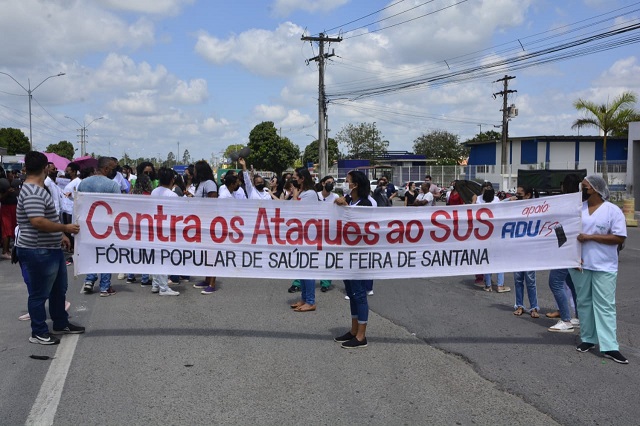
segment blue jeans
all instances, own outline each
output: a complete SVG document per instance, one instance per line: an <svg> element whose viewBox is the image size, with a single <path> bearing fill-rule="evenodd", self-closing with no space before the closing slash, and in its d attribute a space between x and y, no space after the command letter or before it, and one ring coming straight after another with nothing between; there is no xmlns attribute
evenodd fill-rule
<svg viewBox="0 0 640 426"><path fill-rule="evenodd" d="M141 277L141 282L146 283L150 282L150 278L149 274L142 274ZM135 278L135 274L128 274L127 279L133 279ZM176 280L175 282L177 282Z"/></svg>
<svg viewBox="0 0 640 426"><path fill-rule="evenodd" d="M301 299L305 302L310 305L315 305L315 280L306 280L302 279L298 281L300 281L301 293Z"/></svg>
<svg viewBox="0 0 640 426"><path fill-rule="evenodd" d="M560 313L560 316L563 321L570 321L571 317L569 305L564 289L565 279L570 278L568 269L558 269L549 271L549 287L553 294Z"/></svg>
<svg viewBox="0 0 640 426"><path fill-rule="evenodd" d="M59 249L31 249L17 247L17 252L21 265L26 272L29 285L28 309L31 320L32 333L41 335L50 331L46 322L47 317L44 303L49 299L49 312L54 328L59 329L69 326L68 315L65 309L65 305L67 285L67 269L63 251Z"/></svg>
<svg viewBox="0 0 640 426"><path fill-rule="evenodd" d="M497 286L500 287L504 285L504 273L498 273L496 274L497 278ZM485 274L484 276L485 286L490 288L491 284L491 275L493 274Z"/></svg>
<svg viewBox="0 0 640 426"><path fill-rule="evenodd" d="M367 291L366 289L369 285L371 289L372 287L373 280L344 280L345 290L349 297L351 317L357 320L359 324L367 324L368 320L368 310Z"/></svg>
<svg viewBox="0 0 640 426"><path fill-rule="evenodd" d="M106 292L109 288L111 285L111 278L112 274L110 273L102 273L104 274L100 274L100 291L102 292ZM85 281L89 282L94 283L96 282L98 278L97 274L87 274L86 277Z"/></svg>
<svg viewBox="0 0 640 426"><path fill-rule="evenodd" d="M515 303L514 308L522 307L524 310L524 286L526 285L528 298L530 303L530 310L535 309L539 311L538 301L537 300L536 277L535 271L526 271L522 272L514 272L515 292Z"/></svg>

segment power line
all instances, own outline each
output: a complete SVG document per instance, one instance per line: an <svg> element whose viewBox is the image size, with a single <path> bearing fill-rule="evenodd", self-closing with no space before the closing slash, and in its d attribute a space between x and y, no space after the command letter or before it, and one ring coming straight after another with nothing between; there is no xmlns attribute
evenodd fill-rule
<svg viewBox="0 0 640 426"><path fill-rule="evenodd" d="M362 17L353 20L341 25L339 25L324 31L324 33L327 33L350 24L361 20L390 8L405 1L406 0L400 0L396 2L389 5L385 7L370 13ZM319 33L314 34L318 36Z"/></svg>

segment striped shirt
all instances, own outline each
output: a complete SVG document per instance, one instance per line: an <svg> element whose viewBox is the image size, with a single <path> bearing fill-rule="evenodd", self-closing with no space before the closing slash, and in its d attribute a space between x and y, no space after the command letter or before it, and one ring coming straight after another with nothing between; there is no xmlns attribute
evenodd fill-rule
<svg viewBox="0 0 640 426"><path fill-rule="evenodd" d="M30 218L43 217L55 223L60 223L59 217L52 197L46 189L37 185L24 183L18 198L17 211L17 221L19 228L19 234L15 245L22 248L60 248L62 240L62 232L43 232L38 230L31 224Z"/></svg>

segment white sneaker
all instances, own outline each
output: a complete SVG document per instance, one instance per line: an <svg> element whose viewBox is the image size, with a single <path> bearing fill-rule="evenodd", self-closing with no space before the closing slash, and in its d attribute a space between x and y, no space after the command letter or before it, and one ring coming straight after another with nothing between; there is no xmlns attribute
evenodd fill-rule
<svg viewBox="0 0 640 426"><path fill-rule="evenodd" d="M573 332L574 328L571 324L567 324L567 323L561 320L559 320L555 325L548 328L548 331L553 332Z"/></svg>
<svg viewBox="0 0 640 426"><path fill-rule="evenodd" d="M576 327L580 327L580 320L577 318L572 318L570 321L573 326Z"/></svg>
<svg viewBox="0 0 640 426"><path fill-rule="evenodd" d="M159 293L160 291L159 287L152 287L151 292L154 293Z"/></svg>
<svg viewBox="0 0 640 426"><path fill-rule="evenodd" d="M168 289L166 290L160 291L159 294L161 296L177 296L181 293L180 292L172 290L173 289Z"/></svg>
<svg viewBox="0 0 640 426"><path fill-rule="evenodd" d="M117 279L119 280L123 280L125 278L125 274L124 273L120 273L117 275Z"/></svg>
<svg viewBox="0 0 640 426"><path fill-rule="evenodd" d="M374 294L373 290L369 291L368 290L367 295L370 296L374 295Z"/></svg>
<svg viewBox="0 0 640 426"><path fill-rule="evenodd" d="M347 294L344 298L346 300L350 300L350 298Z"/></svg>

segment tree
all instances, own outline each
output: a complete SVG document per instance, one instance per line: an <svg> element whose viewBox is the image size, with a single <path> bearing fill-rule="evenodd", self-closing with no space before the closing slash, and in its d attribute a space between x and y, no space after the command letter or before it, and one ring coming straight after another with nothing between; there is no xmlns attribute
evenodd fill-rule
<svg viewBox="0 0 640 426"><path fill-rule="evenodd" d="M182 163L183 165L187 165L191 164L191 157L189 152L188 149L185 149L183 153L182 159Z"/></svg>
<svg viewBox="0 0 640 426"><path fill-rule="evenodd" d="M319 144L318 139L312 142L305 148L302 161L303 164L314 163L314 164L319 163ZM328 161L329 165L338 160L340 156L340 154L337 141L332 138L328 138Z"/></svg>
<svg viewBox="0 0 640 426"><path fill-rule="evenodd" d="M167 158L163 165L170 168L176 165L176 158L175 154L171 151L170 151L167 156Z"/></svg>
<svg viewBox="0 0 640 426"><path fill-rule="evenodd" d="M56 144L51 144L47 146L45 152L50 153L55 153L70 160L74 158L75 150L73 144L67 141L61 141Z"/></svg>
<svg viewBox="0 0 640 426"><path fill-rule="evenodd" d="M239 151L245 147L245 145L241 144L230 144L225 150L223 156L226 159L230 157L232 153L235 153Z"/></svg>
<svg viewBox="0 0 640 426"><path fill-rule="evenodd" d="M425 155L428 160L434 160L436 165L459 165L461 161L468 156L468 149L459 143L459 137L449 132L442 130L435 130L421 136L414 140L414 145L413 147L415 154Z"/></svg>
<svg viewBox="0 0 640 426"><path fill-rule="evenodd" d="M608 183L608 177L606 153L607 151L607 136L611 133L620 132L627 128L629 122L633 121L638 118L639 114L633 107L637 100L635 93L631 92L623 92L620 96L616 97L611 103L599 104L586 100L580 98L574 102L574 107L579 111L585 112L586 116L575 121L572 126L572 129L587 127L597 128L603 132L603 166L602 171L603 179Z"/></svg>
<svg viewBox="0 0 640 426"><path fill-rule="evenodd" d="M0 131L0 147L7 148L7 155L24 154L29 152L31 148L28 137L19 129L11 128L2 128Z"/></svg>
<svg viewBox="0 0 640 426"><path fill-rule="evenodd" d="M348 151L348 156L355 159L368 159L373 163L376 157L386 154L389 142L382 139L380 131L376 127L376 122L372 123L361 123L357 126L350 124L344 126L336 136L337 142L346 144Z"/></svg>
<svg viewBox="0 0 640 426"><path fill-rule="evenodd" d="M488 131L479 133L472 138L465 141L465 143L471 142L490 141L492 140L497 141L501 141L502 136L499 132L492 130Z"/></svg>
<svg viewBox="0 0 640 426"><path fill-rule="evenodd" d="M257 169L273 171L279 176L288 168L293 165L300 156L300 151L299 147L291 142L288 138L279 136L273 122L267 121L257 125L250 131L248 147L252 150L246 163L253 165Z"/></svg>

